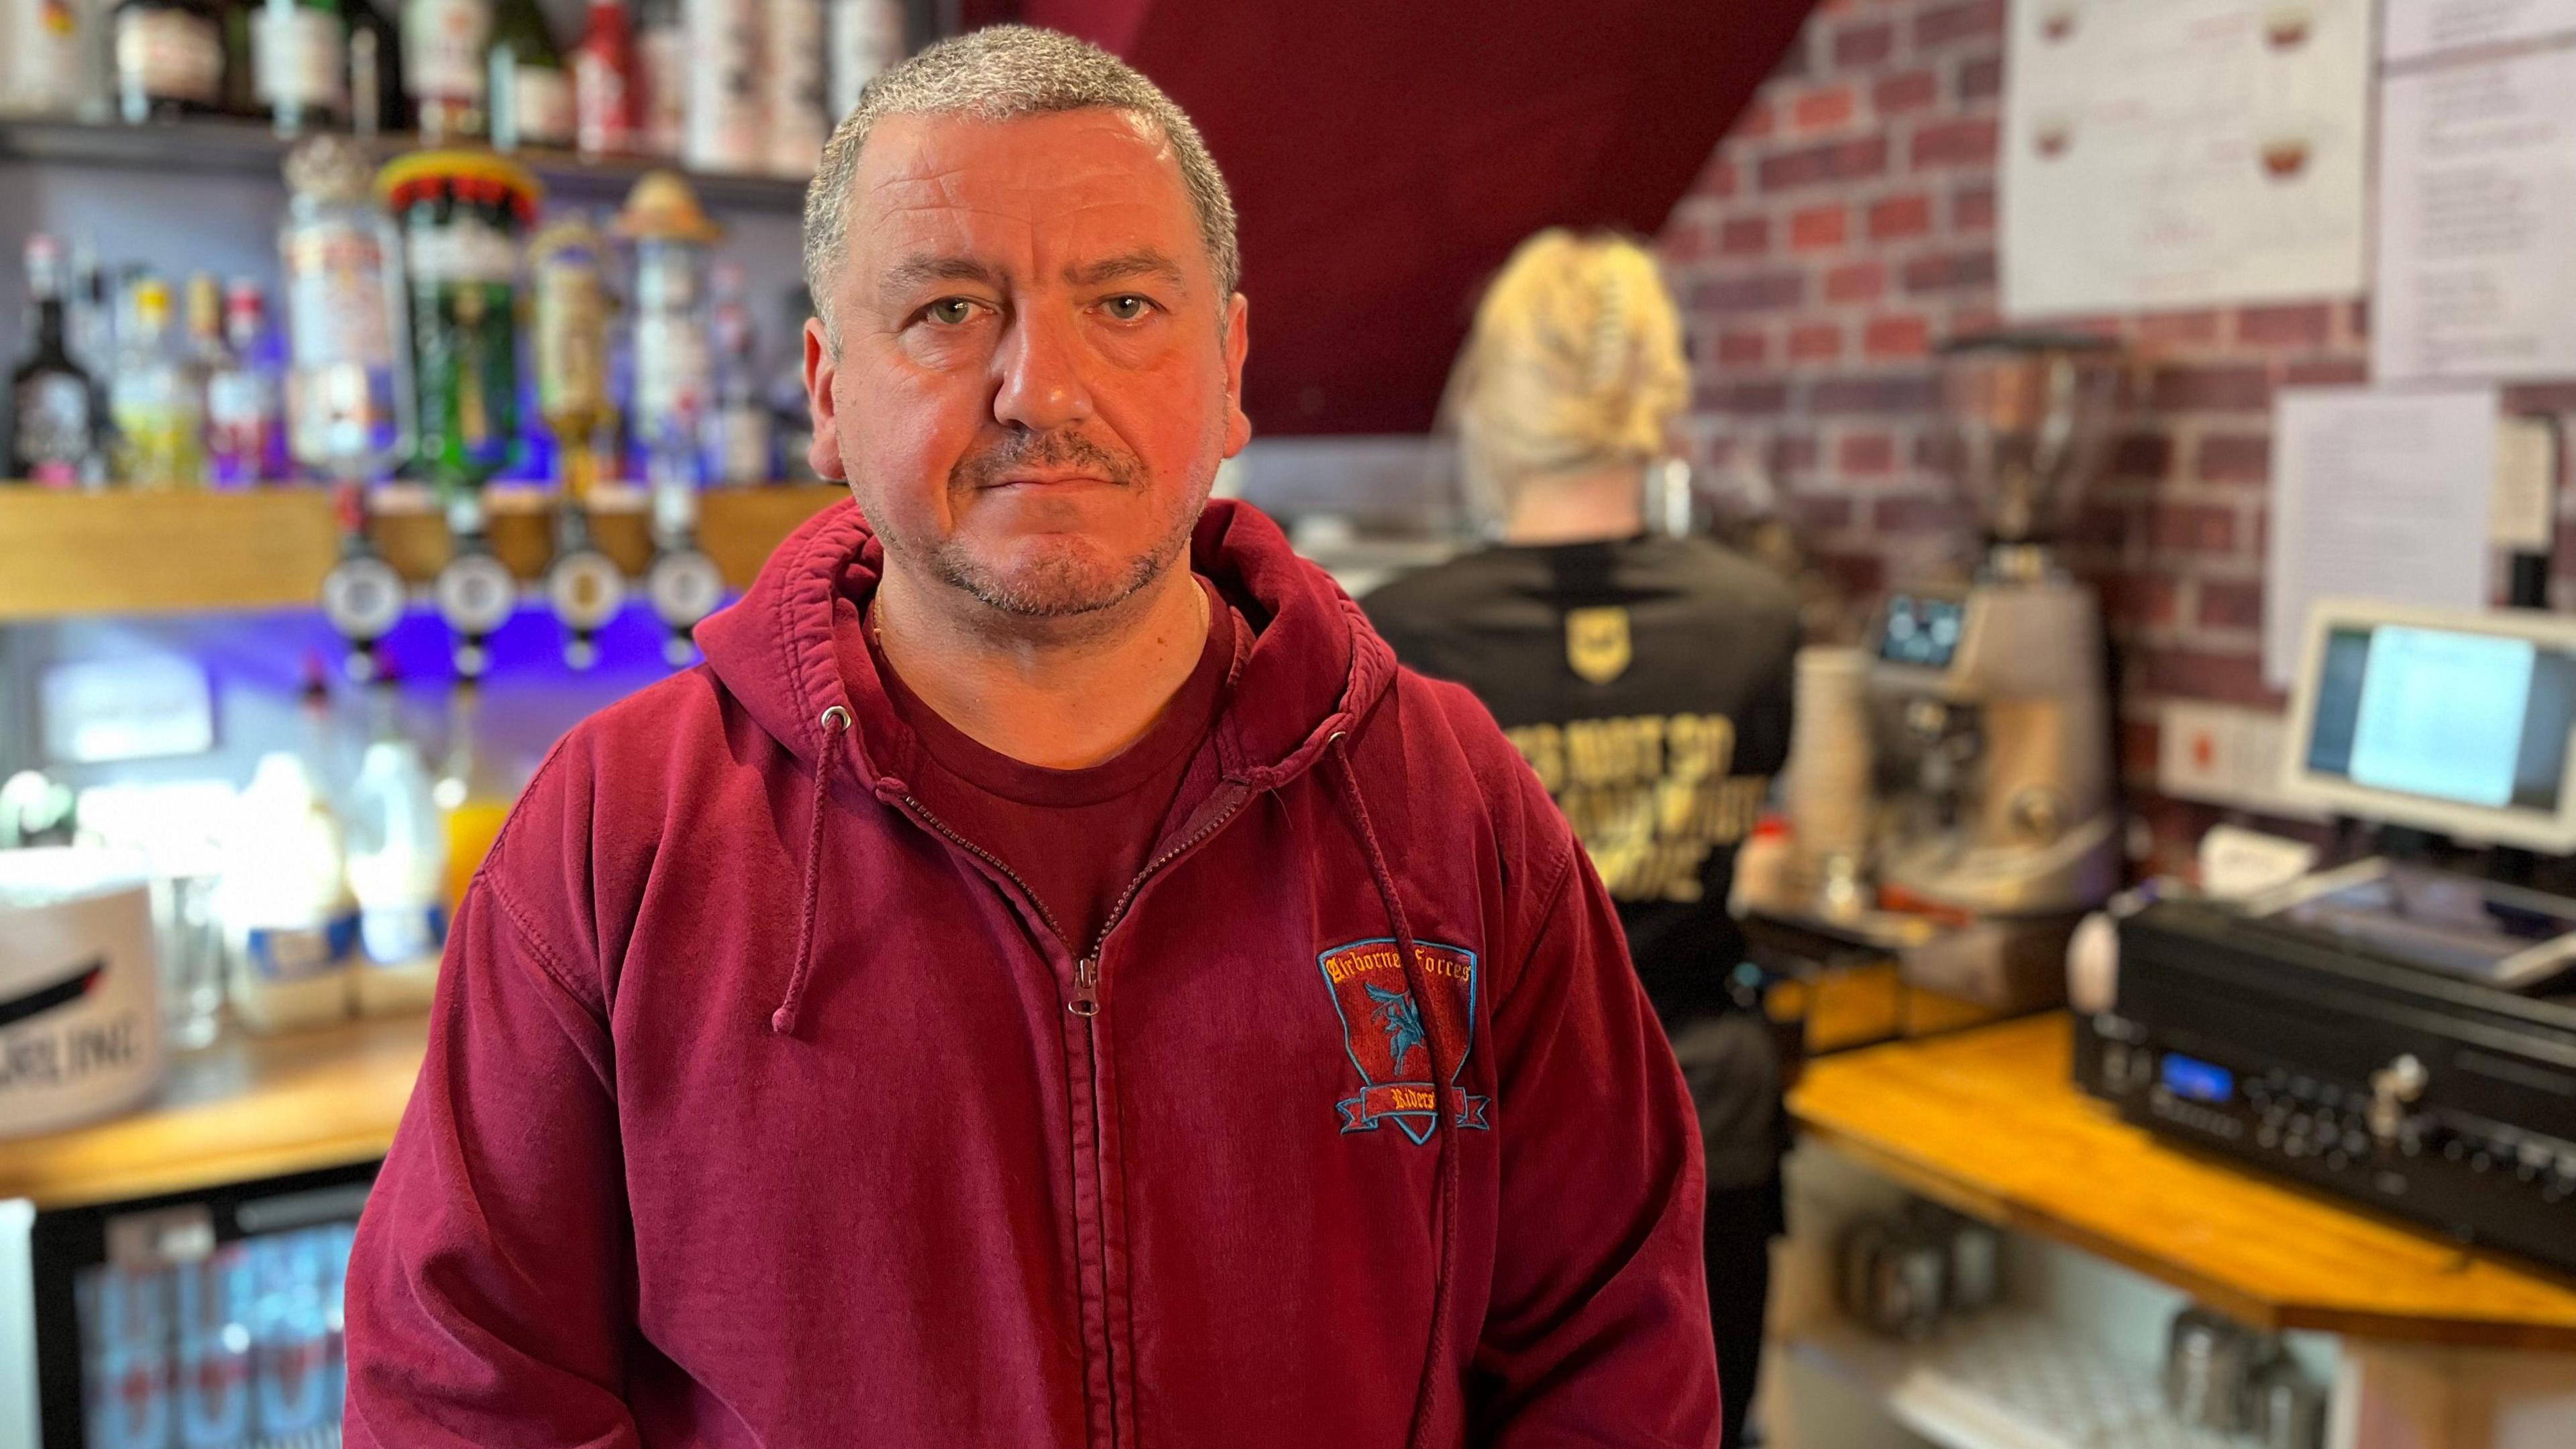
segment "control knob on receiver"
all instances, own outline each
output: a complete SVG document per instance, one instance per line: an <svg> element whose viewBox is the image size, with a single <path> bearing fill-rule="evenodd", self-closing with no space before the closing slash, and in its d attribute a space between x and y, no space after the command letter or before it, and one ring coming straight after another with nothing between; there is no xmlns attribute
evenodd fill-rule
<svg viewBox="0 0 2576 1449"><path fill-rule="evenodd" d="M2411 1053L2399 1055L2370 1078L2371 1095L2368 1116L2371 1132L2383 1145L2394 1142L2406 1117L2405 1107L2420 1098L2428 1083L2428 1074L2419 1060Z"/></svg>

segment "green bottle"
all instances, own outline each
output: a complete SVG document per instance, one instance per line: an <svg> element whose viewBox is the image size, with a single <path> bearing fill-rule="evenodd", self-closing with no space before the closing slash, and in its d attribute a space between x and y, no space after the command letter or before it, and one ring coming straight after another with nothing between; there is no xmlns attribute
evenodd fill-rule
<svg viewBox="0 0 2576 1449"><path fill-rule="evenodd" d="M501 0L496 12L491 50L492 85L495 97L494 137L498 144L570 150L575 142L577 108L571 76L536 0Z"/></svg>

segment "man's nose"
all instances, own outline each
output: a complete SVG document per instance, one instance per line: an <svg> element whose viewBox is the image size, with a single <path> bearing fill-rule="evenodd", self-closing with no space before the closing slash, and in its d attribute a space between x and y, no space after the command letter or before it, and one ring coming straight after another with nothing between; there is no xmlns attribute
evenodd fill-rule
<svg viewBox="0 0 2576 1449"><path fill-rule="evenodd" d="M1086 378L1086 356L1077 332L1078 322L1041 307L1018 312L1007 332L999 359L1001 374L993 406L996 422L1042 433L1091 418L1094 409Z"/></svg>

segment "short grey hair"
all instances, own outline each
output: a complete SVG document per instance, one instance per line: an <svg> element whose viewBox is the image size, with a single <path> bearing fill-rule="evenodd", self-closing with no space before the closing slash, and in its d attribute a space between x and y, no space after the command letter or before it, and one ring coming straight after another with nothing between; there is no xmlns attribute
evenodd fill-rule
<svg viewBox="0 0 2576 1449"><path fill-rule="evenodd" d="M1202 240L1218 284L1219 316L1241 280L1234 205L1223 177L1189 117L1144 75L1092 44L1050 30L1001 24L939 42L873 78L828 141L805 201L802 247L805 282L829 340L838 345L826 281L846 250L848 196L864 144L879 120L896 115L962 115L989 122L1099 107L1127 112L1154 128L1172 149L1197 216Z"/></svg>

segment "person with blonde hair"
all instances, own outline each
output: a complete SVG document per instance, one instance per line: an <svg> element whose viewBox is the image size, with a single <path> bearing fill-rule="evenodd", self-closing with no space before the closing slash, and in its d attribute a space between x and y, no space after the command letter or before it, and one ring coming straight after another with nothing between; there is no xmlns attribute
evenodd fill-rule
<svg viewBox="0 0 2576 1449"><path fill-rule="evenodd" d="M1570 821L1613 897L1640 980L1671 1038L1699 1109L1709 1179L1704 1244L1728 1446L1738 1443L1758 1370L1770 1240L1780 1229L1778 1058L1756 1013L1740 1010L1743 940L1725 908L1736 853L1786 756L1797 608L1791 588L1772 571L1707 539L1651 535L1645 491L1690 395L1681 322L1651 254L1630 239L1552 229L1525 240L1483 296L1446 400L1468 491L1499 530L1499 544L1385 586L1363 605L1401 660L1423 673L1464 684L1486 704Z"/></svg>

